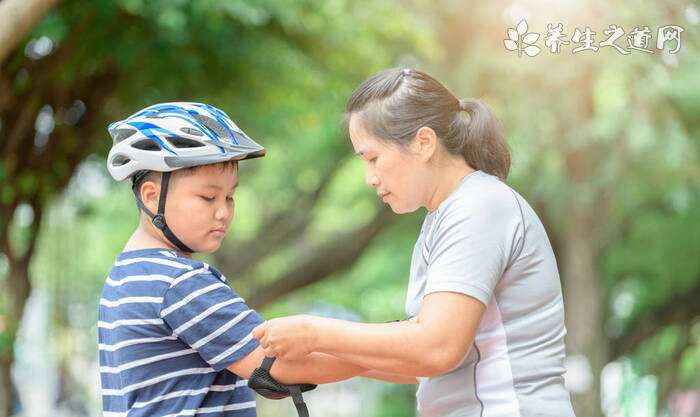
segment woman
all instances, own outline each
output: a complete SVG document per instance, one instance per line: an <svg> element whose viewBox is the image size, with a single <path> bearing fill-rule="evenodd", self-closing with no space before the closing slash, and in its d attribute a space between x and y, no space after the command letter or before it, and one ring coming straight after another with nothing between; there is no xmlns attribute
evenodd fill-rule
<svg viewBox="0 0 700 417"><path fill-rule="evenodd" d="M370 370L366 376L393 382L418 383L417 402L420 415L428 417L514 416L570 417L574 415L564 383L564 309L556 260L542 224L528 203L505 183L510 167L510 152L492 114L479 99L459 100L439 82L424 72L411 69L391 69L372 76L354 91L347 105L346 119L353 148L366 163L366 182L397 213L408 213L425 206L428 211L413 252L406 302L407 321L370 325L310 316L296 316L270 320L253 331L268 355L294 360L314 351L331 354Z"/></svg>

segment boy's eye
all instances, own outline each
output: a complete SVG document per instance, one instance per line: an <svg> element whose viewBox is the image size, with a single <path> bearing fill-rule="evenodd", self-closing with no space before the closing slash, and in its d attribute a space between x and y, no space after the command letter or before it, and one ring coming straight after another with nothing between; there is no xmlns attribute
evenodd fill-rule
<svg viewBox="0 0 700 417"><path fill-rule="evenodd" d="M200 196L200 197L206 201L210 202L215 200L215 198L214 197Z"/></svg>
<svg viewBox="0 0 700 417"><path fill-rule="evenodd" d="M233 196L227 196L227 201L231 201L231 203L234 199Z"/></svg>

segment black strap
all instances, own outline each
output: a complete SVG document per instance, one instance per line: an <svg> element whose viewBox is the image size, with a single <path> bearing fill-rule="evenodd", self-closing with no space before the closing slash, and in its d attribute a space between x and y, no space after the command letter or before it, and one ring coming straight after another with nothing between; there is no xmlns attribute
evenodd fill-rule
<svg viewBox="0 0 700 417"><path fill-rule="evenodd" d="M169 186L169 182L171 174L170 172L161 172L161 185L159 201L158 208L158 214L164 215L167 191Z"/></svg>
<svg viewBox="0 0 700 417"><path fill-rule="evenodd" d="M137 204L149 217L155 227L162 231L165 237L174 245L184 252L189 253L195 252L178 239L168 226L165 217L165 207L170 176L171 176L171 172L161 172L161 185L158 208L158 212L154 215L143 203L141 200L139 191L136 186L141 181L135 180L132 189L136 198Z"/></svg>
<svg viewBox="0 0 700 417"><path fill-rule="evenodd" d="M261 368L269 372L270 371L272 366L276 359L276 357L265 357L260 367Z"/></svg>
<svg viewBox="0 0 700 417"><path fill-rule="evenodd" d="M288 388L291 395L299 417L309 417L308 409L303 399L301 389L299 385L289 385Z"/></svg>
<svg viewBox="0 0 700 417"><path fill-rule="evenodd" d="M275 357L265 357L260 366L254 370L248 382L248 386L264 397L271 399L281 399L291 395L299 417L309 417L308 409L302 397L302 392L308 391L317 387L313 384L301 384L289 385L281 384L272 377L270 373L271 368L276 359Z"/></svg>
<svg viewBox="0 0 700 417"><path fill-rule="evenodd" d="M297 384L293 385L286 385L286 386L293 400L295 406L297 410L299 417L309 417L308 409L303 399L301 388L301 386ZM276 357L265 357L260 367L269 372L272 366L276 359Z"/></svg>

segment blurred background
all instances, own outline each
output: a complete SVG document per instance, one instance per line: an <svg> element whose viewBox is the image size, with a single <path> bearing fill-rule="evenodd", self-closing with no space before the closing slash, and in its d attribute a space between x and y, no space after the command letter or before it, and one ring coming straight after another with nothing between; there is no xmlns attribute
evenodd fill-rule
<svg viewBox="0 0 700 417"><path fill-rule="evenodd" d="M371 74L387 67L406 66L428 70L461 97L481 97L499 117L514 156L509 183L531 203L544 223L558 259L567 311L567 381L578 417L700 417L700 57L698 53L700 4L686 0L604 2L501 0L480 3L452 0L367 1L185 0L1 0L0 11L0 416L100 416L99 376L97 366L97 306L106 275L137 222L137 212L128 184L111 181L104 160L111 143L105 126L157 101L203 101L224 109L249 135L267 147L268 157L242 165L234 224L220 252L205 258L225 273L236 290L267 318L303 312L378 323L402 318L410 255L424 212L398 216L387 210L365 184L362 162L353 155L341 123L345 101L355 86ZM357 379L322 387L307 396L312 416L414 417L414 387ZM296 416L290 401L259 400L259 416ZM668 25L683 29L659 48L659 29ZM611 47L604 40L619 35L611 25L624 30Z"/></svg>

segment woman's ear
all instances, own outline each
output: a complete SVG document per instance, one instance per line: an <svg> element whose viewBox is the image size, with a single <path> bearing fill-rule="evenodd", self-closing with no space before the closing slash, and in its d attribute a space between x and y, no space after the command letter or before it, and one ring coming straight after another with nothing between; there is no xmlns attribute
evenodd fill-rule
<svg viewBox="0 0 700 417"><path fill-rule="evenodd" d="M160 186L153 181L147 180L141 184L140 189L140 196L143 203L152 213L156 213L157 211L160 192Z"/></svg>
<svg viewBox="0 0 700 417"><path fill-rule="evenodd" d="M417 131L412 144L415 152L419 155L422 160L426 161L433 157L437 149L438 141L437 135L431 127L423 126Z"/></svg>

